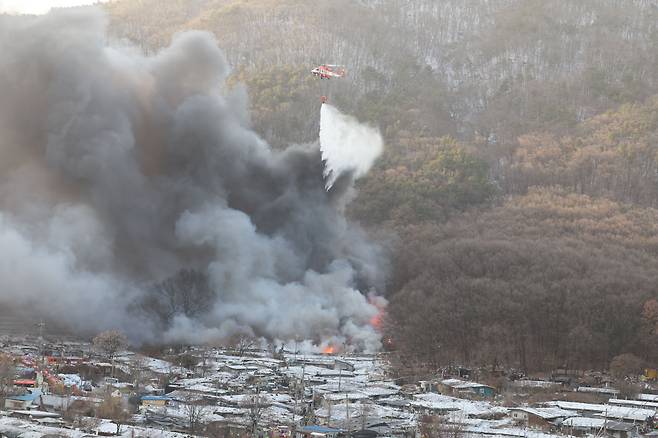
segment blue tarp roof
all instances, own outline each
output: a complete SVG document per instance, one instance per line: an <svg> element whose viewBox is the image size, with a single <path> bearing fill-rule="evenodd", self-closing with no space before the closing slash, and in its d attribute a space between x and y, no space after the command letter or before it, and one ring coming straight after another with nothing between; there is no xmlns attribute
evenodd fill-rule
<svg viewBox="0 0 658 438"><path fill-rule="evenodd" d="M337 433L343 431L340 429L330 428L324 426L315 425L311 426L305 426L301 428L301 432L304 433L308 432L327 433Z"/></svg>
<svg viewBox="0 0 658 438"><path fill-rule="evenodd" d="M12 400L23 401L33 401L37 399L41 395L41 391L39 390L35 390L35 391L29 394L20 395L14 396L8 396L7 398Z"/></svg>
<svg viewBox="0 0 658 438"><path fill-rule="evenodd" d="M163 400L167 401L172 399L166 396L159 396L147 395L141 397L141 400L154 401L159 400Z"/></svg>

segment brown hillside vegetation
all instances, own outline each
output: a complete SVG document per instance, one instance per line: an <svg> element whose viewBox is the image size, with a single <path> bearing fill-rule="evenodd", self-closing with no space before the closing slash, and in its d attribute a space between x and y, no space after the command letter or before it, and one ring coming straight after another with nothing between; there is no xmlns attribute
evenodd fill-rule
<svg viewBox="0 0 658 438"><path fill-rule="evenodd" d="M430 362L459 361L488 364L519 363L523 368L539 369L566 364L573 367L595 367L607 364L612 357L624 352L633 352L647 359L654 358L657 352L648 345L652 337L648 322L642 320L643 304L658 293L658 210L629 207L607 200L566 193L560 189L536 189L490 210L471 211L455 217L445 224L428 223L404 229L404 241L396 259L396 291L390 309L397 343L413 356L422 355Z"/></svg>
<svg viewBox="0 0 658 438"><path fill-rule="evenodd" d="M654 97L645 104L630 104L595 117L581 124L573 136L560 137L547 133L525 135L519 138L518 145L511 158L502 180L506 191L513 193L523 193L532 185L559 185L569 190L594 196L606 196L628 202L654 206L658 205L658 98Z"/></svg>

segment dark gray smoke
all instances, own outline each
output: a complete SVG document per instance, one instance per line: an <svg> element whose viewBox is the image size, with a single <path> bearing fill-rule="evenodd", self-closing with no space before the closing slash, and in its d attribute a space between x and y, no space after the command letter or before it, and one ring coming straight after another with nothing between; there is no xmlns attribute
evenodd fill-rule
<svg viewBox="0 0 658 438"><path fill-rule="evenodd" d="M195 31L176 36L170 46L151 58L130 47L111 47L106 44L106 17L93 7L56 11L41 17L0 17L0 293L0 304L43 314L86 334L117 327L127 332L135 342L180 340L197 341L244 332L277 339L307 338L325 342L349 342L362 348L377 348L378 336L368 322L378 311L360 291L381 286L381 252L342 215L342 207L351 188L350 176L345 174L330 193L325 192L318 144L292 146L282 152L273 151L250 128L244 93L222 90L229 68L212 35Z"/></svg>

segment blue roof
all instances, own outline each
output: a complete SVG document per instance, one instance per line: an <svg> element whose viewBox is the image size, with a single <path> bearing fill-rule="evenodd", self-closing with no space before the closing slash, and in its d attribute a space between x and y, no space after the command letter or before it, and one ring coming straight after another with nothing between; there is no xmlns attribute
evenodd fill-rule
<svg viewBox="0 0 658 438"><path fill-rule="evenodd" d="M9 399L19 401L33 401L37 399L41 395L41 391L36 390L32 393L22 395L12 396L6 397Z"/></svg>
<svg viewBox="0 0 658 438"><path fill-rule="evenodd" d="M141 397L141 400L154 401L163 400L167 401L172 399L166 396L159 396L147 395Z"/></svg>
<svg viewBox="0 0 658 438"><path fill-rule="evenodd" d="M342 431L341 429L337 429L323 426L315 425L311 426L305 426L301 428L301 432L304 433L308 432L309 433L315 432L320 433L337 433Z"/></svg>

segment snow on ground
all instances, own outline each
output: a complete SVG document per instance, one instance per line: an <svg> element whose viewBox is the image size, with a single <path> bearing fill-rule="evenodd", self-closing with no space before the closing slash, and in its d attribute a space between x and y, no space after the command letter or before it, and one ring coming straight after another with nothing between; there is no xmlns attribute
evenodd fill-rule
<svg viewBox="0 0 658 438"><path fill-rule="evenodd" d="M177 366L167 361L159 359L148 357L144 357L144 366L153 372L160 374L177 374L186 375L191 371L183 367Z"/></svg>
<svg viewBox="0 0 658 438"><path fill-rule="evenodd" d="M37 424L27 421L9 417L0 417L0 433L12 436L19 435L23 438L40 438L45 435L55 435L70 438L81 438L91 435L83 431L46 426ZM183 438L190 437L190 435L144 427L132 426L122 426L120 437L131 438L137 436L147 436L151 438ZM112 431L116 432L116 425Z"/></svg>

